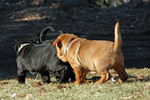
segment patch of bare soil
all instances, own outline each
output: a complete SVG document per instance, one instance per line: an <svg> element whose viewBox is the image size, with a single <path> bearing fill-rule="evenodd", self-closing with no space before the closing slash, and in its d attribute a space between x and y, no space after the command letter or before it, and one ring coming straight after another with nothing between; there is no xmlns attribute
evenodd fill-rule
<svg viewBox="0 0 150 100"><path fill-rule="evenodd" d="M55 7L51 8L48 6L32 6L24 5L10 4L4 3L0 4L0 62L0 78L8 78L14 76L16 76L17 72L16 59L16 54L14 48L15 43L22 38L26 36L33 35L38 35L44 27L48 26L52 26L56 31L61 30L65 32L73 33L80 37L84 37L91 40L95 39L100 40L109 40L113 41L114 37L114 26L117 21L121 22L120 23L121 32L123 40L123 51L125 58L125 64L126 68L130 68L134 67L139 68L146 67L150 67L150 4L145 2L140 1L135 1L131 2L115 7L102 8L98 7L61 7L59 8Z"/></svg>

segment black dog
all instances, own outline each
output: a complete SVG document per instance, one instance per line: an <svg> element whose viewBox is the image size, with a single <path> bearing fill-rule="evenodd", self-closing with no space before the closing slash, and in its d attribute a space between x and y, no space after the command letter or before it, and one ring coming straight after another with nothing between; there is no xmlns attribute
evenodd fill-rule
<svg viewBox="0 0 150 100"><path fill-rule="evenodd" d="M25 83L26 72L29 71L31 74L38 73L36 72L40 73L42 81L45 83L50 83L50 77L49 72L57 79L59 79L59 83L69 82L68 81L71 77L71 81L74 81L75 79L75 75L73 72L73 70L69 64L70 63L64 63L60 60L58 58L56 54L56 49L55 47L50 45L48 41L44 41L41 39L45 38L46 34L50 29L51 31L51 27L47 27L41 32L40 36L40 40L38 37L33 36L29 36L21 40L15 45L15 49L17 53L17 57L16 62L17 60L18 74L18 82L21 83Z"/></svg>

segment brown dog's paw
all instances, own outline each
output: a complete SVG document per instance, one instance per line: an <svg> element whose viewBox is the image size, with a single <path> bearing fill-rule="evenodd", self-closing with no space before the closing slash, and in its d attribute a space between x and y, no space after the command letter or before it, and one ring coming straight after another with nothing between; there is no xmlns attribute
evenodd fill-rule
<svg viewBox="0 0 150 100"><path fill-rule="evenodd" d="M81 82L75 81L74 84L75 85L79 85L83 83Z"/></svg>
<svg viewBox="0 0 150 100"><path fill-rule="evenodd" d="M101 84L105 82L103 82L97 81L93 84Z"/></svg>
<svg viewBox="0 0 150 100"><path fill-rule="evenodd" d="M87 82L88 83L92 83L94 81L90 80L84 80L83 84L84 83Z"/></svg>
<svg viewBox="0 0 150 100"><path fill-rule="evenodd" d="M41 81L37 81L39 82L35 82L34 85L36 87L42 86L42 85Z"/></svg>
<svg viewBox="0 0 150 100"><path fill-rule="evenodd" d="M124 82L119 78L120 79L116 82L120 84Z"/></svg>

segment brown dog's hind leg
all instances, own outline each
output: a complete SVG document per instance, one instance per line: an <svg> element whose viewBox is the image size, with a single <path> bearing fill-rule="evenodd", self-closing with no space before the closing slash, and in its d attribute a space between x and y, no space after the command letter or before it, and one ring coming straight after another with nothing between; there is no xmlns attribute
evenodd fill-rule
<svg viewBox="0 0 150 100"><path fill-rule="evenodd" d="M100 72L98 73L102 76L101 77L97 82L96 80L95 84L99 83L103 83L107 81L111 78L111 76L109 72L110 71L106 71L104 72Z"/></svg>
<svg viewBox="0 0 150 100"><path fill-rule="evenodd" d="M85 79L86 77L86 73L83 73L83 80L84 78L83 83L87 82L91 82L90 83L94 81Z"/></svg>
<svg viewBox="0 0 150 100"><path fill-rule="evenodd" d="M124 66L119 67L113 69L117 72L119 76L119 80L118 81L119 83L124 82L127 80L128 76L128 75L125 70Z"/></svg>

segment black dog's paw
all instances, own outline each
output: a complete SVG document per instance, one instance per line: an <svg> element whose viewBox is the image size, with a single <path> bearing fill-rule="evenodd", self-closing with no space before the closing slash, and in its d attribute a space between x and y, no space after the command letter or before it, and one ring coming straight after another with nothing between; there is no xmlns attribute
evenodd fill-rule
<svg viewBox="0 0 150 100"><path fill-rule="evenodd" d="M46 83L50 83L50 78L49 71L42 71L44 72L40 72L40 76L44 84Z"/></svg>
<svg viewBox="0 0 150 100"><path fill-rule="evenodd" d="M73 82L77 79L75 79L75 75L72 71L69 76L70 76L71 80L71 82Z"/></svg>
<svg viewBox="0 0 150 100"><path fill-rule="evenodd" d="M18 83L23 84L25 84L25 75L19 75L18 78Z"/></svg>
<svg viewBox="0 0 150 100"><path fill-rule="evenodd" d="M41 78L44 84L49 84L50 82L50 78L48 76L45 76L41 77Z"/></svg>
<svg viewBox="0 0 150 100"><path fill-rule="evenodd" d="M74 82L76 80L75 77L71 77L71 82Z"/></svg>
<svg viewBox="0 0 150 100"><path fill-rule="evenodd" d="M66 83L69 81L69 77L67 76L62 76L60 77L59 78L59 84Z"/></svg>
<svg viewBox="0 0 150 100"><path fill-rule="evenodd" d="M23 84L25 84L25 82L19 81L18 82L18 83Z"/></svg>

